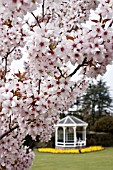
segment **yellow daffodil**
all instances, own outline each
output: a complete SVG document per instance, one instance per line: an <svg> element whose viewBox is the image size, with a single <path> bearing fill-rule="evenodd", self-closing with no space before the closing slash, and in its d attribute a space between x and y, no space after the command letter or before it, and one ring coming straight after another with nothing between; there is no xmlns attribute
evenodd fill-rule
<svg viewBox="0 0 113 170"><path fill-rule="evenodd" d="M76 154L81 153L86 153L90 152L99 151L104 149L104 147L100 146L91 146L89 147L77 149L61 149L47 148L39 148L38 150L39 152L52 153L71 153L75 154L76 152Z"/></svg>

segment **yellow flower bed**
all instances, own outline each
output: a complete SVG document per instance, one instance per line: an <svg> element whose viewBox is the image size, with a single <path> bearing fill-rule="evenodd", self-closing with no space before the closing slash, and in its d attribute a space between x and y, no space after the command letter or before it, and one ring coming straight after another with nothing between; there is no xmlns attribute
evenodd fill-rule
<svg viewBox="0 0 113 170"><path fill-rule="evenodd" d="M82 153L86 153L90 152L99 151L104 149L104 147L100 146L90 146L92 147L88 147L79 149L61 149L47 148L39 148L38 150L39 152L52 153L75 153L73 154L77 153L75 154Z"/></svg>

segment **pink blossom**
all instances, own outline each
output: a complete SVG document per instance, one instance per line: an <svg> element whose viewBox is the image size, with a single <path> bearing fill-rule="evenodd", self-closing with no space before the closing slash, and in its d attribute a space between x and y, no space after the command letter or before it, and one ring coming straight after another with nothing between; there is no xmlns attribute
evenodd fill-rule
<svg viewBox="0 0 113 170"><path fill-rule="evenodd" d="M113 30L112 26L113 10L113 0L108 1L104 0L93 1L89 0L52 0L48 1L36 0L1 0L0 3L0 169L17 170L29 169L31 167L34 156L33 152L28 147L24 147L23 144L26 135L30 135L35 141L38 134L41 141L49 141L54 131L54 124L59 120L60 114L69 109L78 95L80 95L85 90L90 79L95 78L99 75L103 75L106 71L106 66L112 63L113 59ZM24 72L12 72L11 67L13 61L24 59L27 54L27 59L24 63ZM98 19L89 19L91 9L94 10L96 15L98 15ZM86 20L91 22L91 27L87 26ZM70 67L70 63L74 67L73 71ZM77 73L78 79L73 78Z"/></svg>

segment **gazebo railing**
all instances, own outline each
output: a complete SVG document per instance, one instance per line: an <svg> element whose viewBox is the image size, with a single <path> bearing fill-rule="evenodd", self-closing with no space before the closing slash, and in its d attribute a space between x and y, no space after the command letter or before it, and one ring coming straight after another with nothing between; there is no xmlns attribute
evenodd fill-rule
<svg viewBox="0 0 113 170"><path fill-rule="evenodd" d="M56 146L67 147L72 147L76 146L74 147L81 146L86 146L86 141L82 140L83 141L77 141L76 143L72 142L67 141L69 142L57 142Z"/></svg>

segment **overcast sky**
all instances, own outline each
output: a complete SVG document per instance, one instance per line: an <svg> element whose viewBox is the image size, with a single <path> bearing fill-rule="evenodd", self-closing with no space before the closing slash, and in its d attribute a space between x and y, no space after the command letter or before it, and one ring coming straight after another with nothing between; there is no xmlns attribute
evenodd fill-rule
<svg viewBox="0 0 113 170"><path fill-rule="evenodd" d="M106 81L107 84L110 88L110 93L112 96L113 98L113 65L109 65L108 67L107 65L107 71L103 77L103 80Z"/></svg>

